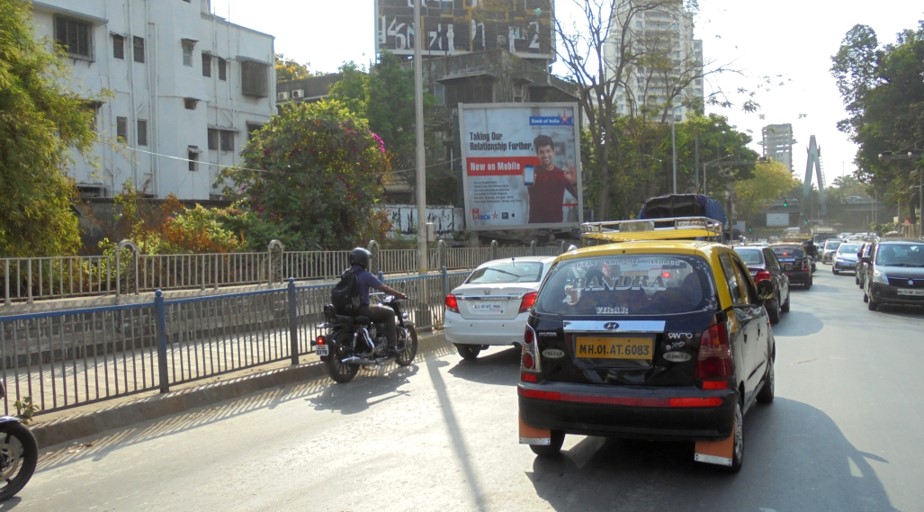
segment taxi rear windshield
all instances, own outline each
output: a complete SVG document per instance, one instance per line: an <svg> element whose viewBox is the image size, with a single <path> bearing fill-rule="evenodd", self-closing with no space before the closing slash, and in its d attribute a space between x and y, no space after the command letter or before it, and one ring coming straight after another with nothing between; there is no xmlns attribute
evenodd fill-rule
<svg viewBox="0 0 924 512"><path fill-rule="evenodd" d="M616 255L586 259L563 261L551 271L539 293L535 312L563 315L590 315L597 316L674 314L716 308L715 289L709 268L704 260L693 256L673 255Z"/></svg>
<svg viewBox="0 0 924 512"><path fill-rule="evenodd" d="M789 247L773 247L772 249L775 254L780 258L794 258L799 259L804 257L804 252L801 248Z"/></svg>

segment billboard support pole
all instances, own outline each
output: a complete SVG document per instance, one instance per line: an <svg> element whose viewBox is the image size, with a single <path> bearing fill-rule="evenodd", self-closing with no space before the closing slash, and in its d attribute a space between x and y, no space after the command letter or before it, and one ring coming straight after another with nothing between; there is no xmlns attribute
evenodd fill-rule
<svg viewBox="0 0 924 512"><path fill-rule="evenodd" d="M415 0L414 7L414 70L415 92L416 134L416 167L417 209L418 224L417 229L418 253L418 270L420 274L424 274L428 271L427 252L426 203L426 187L425 164L422 69L422 26L420 12L420 6L421 0Z"/></svg>

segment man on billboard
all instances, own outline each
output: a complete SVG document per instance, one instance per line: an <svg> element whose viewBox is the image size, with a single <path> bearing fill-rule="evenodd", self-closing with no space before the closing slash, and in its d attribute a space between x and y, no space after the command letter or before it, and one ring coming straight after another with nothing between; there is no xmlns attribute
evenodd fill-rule
<svg viewBox="0 0 924 512"><path fill-rule="evenodd" d="M530 171L527 167L527 174L524 178L528 189L529 203L528 223L561 223L570 219L564 219L563 210L565 203L565 192L569 193L571 197L577 197L576 185L576 171L573 165L569 165L567 171L555 166L555 152L554 143L551 137L547 135L539 135L534 140L534 147L538 158L539 164L532 177L528 175Z"/></svg>

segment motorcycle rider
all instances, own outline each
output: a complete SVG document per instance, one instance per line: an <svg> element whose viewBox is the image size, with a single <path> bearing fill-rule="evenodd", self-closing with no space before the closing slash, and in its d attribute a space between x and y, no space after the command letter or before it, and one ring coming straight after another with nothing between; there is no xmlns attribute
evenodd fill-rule
<svg viewBox="0 0 924 512"><path fill-rule="evenodd" d="M396 317L393 309L379 304L370 304L370 288L407 300L407 295L383 283L374 275L368 269L372 253L363 247L356 247L349 253L349 262L358 279L360 291L360 306L356 314L367 317L375 323L384 323L386 327L387 346L386 354L396 354L397 340Z"/></svg>

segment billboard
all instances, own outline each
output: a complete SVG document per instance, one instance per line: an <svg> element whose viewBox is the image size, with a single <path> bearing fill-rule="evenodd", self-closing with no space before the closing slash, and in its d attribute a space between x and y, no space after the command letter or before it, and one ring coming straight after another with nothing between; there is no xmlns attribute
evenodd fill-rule
<svg viewBox="0 0 924 512"><path fill-rule="evenodd" d="M766 227L785 227L790 225L790 220L789 213L766 213Z"/></svg>
<svg viewBox="0 0 924 512"><path fill-rule="evenodd" d="M576 228L582 220L582 202L578 110L578 103L509 103L505 104L459 104L459 114L465 217L466 229L474 231L512 229L557 228Z"/></svg>
<svg viewBox="0 0 924 512"><path fill-rule="evenodd" d="M421 0L420 10L422 29L422 56L444 56L484 51L502 48L522 58L554 61L554 34L552 22L553 0ZM376 53L386 50L399 55L413 55L415 38L414 7L415 0L376 0Z"/></svg>

